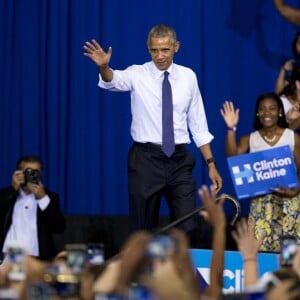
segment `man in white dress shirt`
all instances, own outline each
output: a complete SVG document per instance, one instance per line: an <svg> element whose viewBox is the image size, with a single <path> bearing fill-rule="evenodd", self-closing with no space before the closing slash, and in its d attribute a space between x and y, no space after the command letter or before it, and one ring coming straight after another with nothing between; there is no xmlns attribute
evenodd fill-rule
<svg viewBox="0 0 300 300"><path fill-rule="evenodd" d="M195 209L196 201L196 182L192 174L195 160L185 147L190 141L188 128L191 132L195 143L200 150L207 163L210 178L218 192L222 186L222 180L216 168L210 146L213 137L208 129L204 108L195 73L191 69L173 63L174 54L179 50L179 46L174 29L165 25L157 25L150 30L148 37L147 46L152 60L142 65L133 65L124 70L114 70L108 66L113 52L111 46L106 53L96 40L85 43L84 47L85 51L84 55L92 59L99 68L99 87L113 91L129 91L131 95L131 106L132 116L131 133L134 143L129 151L128 160L128 177L130 218L132 230L145 229L154 229L158 224L161 196L165 196L170 212L171 221L178 219ZM162 148L163 141L162 88L165 72L167 70L173 98L173 132L175 144L174 152L166 155ZM182 224L181 228L187 232L191 232L194 228L194 220L189 220Z"/></svg>

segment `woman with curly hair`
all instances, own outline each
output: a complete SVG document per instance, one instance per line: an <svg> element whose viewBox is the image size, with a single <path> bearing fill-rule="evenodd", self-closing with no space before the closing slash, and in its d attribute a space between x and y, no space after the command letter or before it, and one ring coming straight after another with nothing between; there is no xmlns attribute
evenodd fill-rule
<svg viewBox="0 0 300 300"><path fill-rule="evenodd" d="M296 167L298 172L300 169L300 139L299 135L289 128L285 116L282 102L278 95L274 93L267 93L259 96L256 102L254 120L254 131L247 135L242 136L237 143L236 136L236 129L239 119L239 109L235 109L233 103L229 101L225 102L221 110L221 114L228 128L226 143L226 156L232 156L250 152L256 152L286 145L290 147L293 154ZM295 236L300 241L300 187L291 189L283 186L278 186L278 188L269 194L251 199L249 217L255 224L255 233L258 238L263 230L266 234L260 249L264 251L280 251L280 240L281 236L288 235Z"/></svg>

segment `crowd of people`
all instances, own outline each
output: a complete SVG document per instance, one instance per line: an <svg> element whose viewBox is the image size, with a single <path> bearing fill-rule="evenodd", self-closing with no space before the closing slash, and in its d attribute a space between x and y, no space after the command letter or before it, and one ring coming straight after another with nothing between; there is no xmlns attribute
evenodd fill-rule
<svg viewBox="0 0 300 300"><path fill-rule="evenodd" d="M163 234L152 234L148 231L142 230L137 231L130 236L123 246L119 254L103 262L100 260L92 262L87 252L77 252L76 257L70 249L57 254L53 260L43 261L26 253L18 259L11 259L11 252L4 260L0 268L0 299L119 299L138 300L142 299L153 300L185 299L190 300L197 299L231 299L223 293L223 278L226 237L225 231L226 223L226 217L223 204L224 198L217 201L215 188L204 185L197 191L205 209L200 212L212 228L212 255L210 265L210 276L208 285L202 286L197 279L189 251L190 246L188 237L184 231L174 228ZM262 291L266 300L281 299L300 299L299 283L300 265L300 250L296 251L291 264L284 269L279 267L275 272L270 272L272 280L259 279L257 255L265 237L264 233L257 239L255 235L255 224L241 218L232 234L243 259L244 279L244 286L245 292L235 299L250 299L245 297ZM23 277L16 276L23 273Z"/></svg>
<svg viewBox="0 0 300 300"><path fill-rule="evenodd" d="M230 299L223 291L223 278L226 244L226 217L223 204L226 198L216 196L223 186L210 145L213 137L208 128L204 107L196 76L192 69L173 63L174 55L179 51L180 45L174 29L166 25L156 25L149 31L147 45L151 60L141 65L133 65L124 70L114 70L109 66L112 56L112 47L105 51L96 40L86 41L84 55L91 59L99 69L99 87L112 91L130 92L132 117L131 134L134 143L128 152L128 182L131 234L117 255L105 260L101 248L90 248L84 244L66 245L64 252L57 252L53 238L53 233L62 233L66 226L58 195L44 187L42 178L43 162L34 155L23 156L18 160L12 176L11 186L0 190L0 299L127 299L132 300L207 299ZM244 291L234 299L245 299L249 295L259 292L262 299L300 299L300 248L296 245L300 239L300 187L290 188L280 185L270 193L251 199L249 217L238 221L231 235L243 260L244 280ZM221 109L221 115L228 128L225 147L226 156L230 156L261 151L286 145L290 147L298 176L300 168L300 78L300 35L298 31L292 43L293 58L284 62L276 80L274 92L268 92L258 96L253 117L253 131L238 138L236 129L239 121L239 110L232 101L226 101ZM197 279L189 251L196 233L194 216L189 218L178 226L163 233L154 233L158 223L161 198L165 197L169 208L171 221L176 221L195 209L197 192L203 207L199 214L209 224L212 235L210 271L208 285L203 286ZM281 253L284 237L289 238L294 242L293 254L288 262L279 261L278 270L267 273L267 277L259 278L258 252L263 251ZM191 143L189 132L207 165L211 186L204 185L197 191L193 170L196 161L184 145ZM295 24L300 25L299 10L288 5L282 0L274 0L274 6L283 17Z"/></svg>

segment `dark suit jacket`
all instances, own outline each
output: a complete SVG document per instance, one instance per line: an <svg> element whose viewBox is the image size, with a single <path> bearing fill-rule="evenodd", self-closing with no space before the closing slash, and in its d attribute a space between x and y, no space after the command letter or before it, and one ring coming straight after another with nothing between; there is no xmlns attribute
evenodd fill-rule
<svg viewBox="0 0 300 300"><path fill-rule="evenodd" d="M52 260L57 253L57 249L56 248L53 237L53 233L62 233L65 229L65 219L61 211L60 207L59 198L58 194L45 189L50 199L50 202L47 208L43 212L38 205L37 210L37 226L39 250L39 259L44 260ZM11 187L3 189L0 190L0 254L2 251L3 245L8 231L12 223L12 217L13 209L19 193Z"/></svg>

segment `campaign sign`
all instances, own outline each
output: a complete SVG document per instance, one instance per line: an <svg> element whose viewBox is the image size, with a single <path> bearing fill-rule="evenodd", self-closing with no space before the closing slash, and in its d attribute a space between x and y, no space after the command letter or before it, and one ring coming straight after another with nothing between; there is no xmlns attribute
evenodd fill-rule
<svg viewBox="0 0 300 300"><path fill-rule="evenodd" d="M225 251L225 263L223 273L223 294L234 293L244 292L244 271L243 266L242 257L239 251ZM189 249L190 255L197 278L202 287L207 286L210 282L210 268L211 260L213 252L211 250L201 249ZM259 252L257 256L257 262L259 266L259 277L261 277L267 273L279 269L279 258L277 253Z"/></svg>
<svg viewBox="0 0 300 300"><path fill-rule="evenodd" d="M281 146L279 147L275 147L271 149L245 154L235 156L227 158L229 168L236 194L239 199L262 195L269 194L280 185L290 188L294 188L298 186L298 182L295 165L290 147L288 146Z"/></svg>

